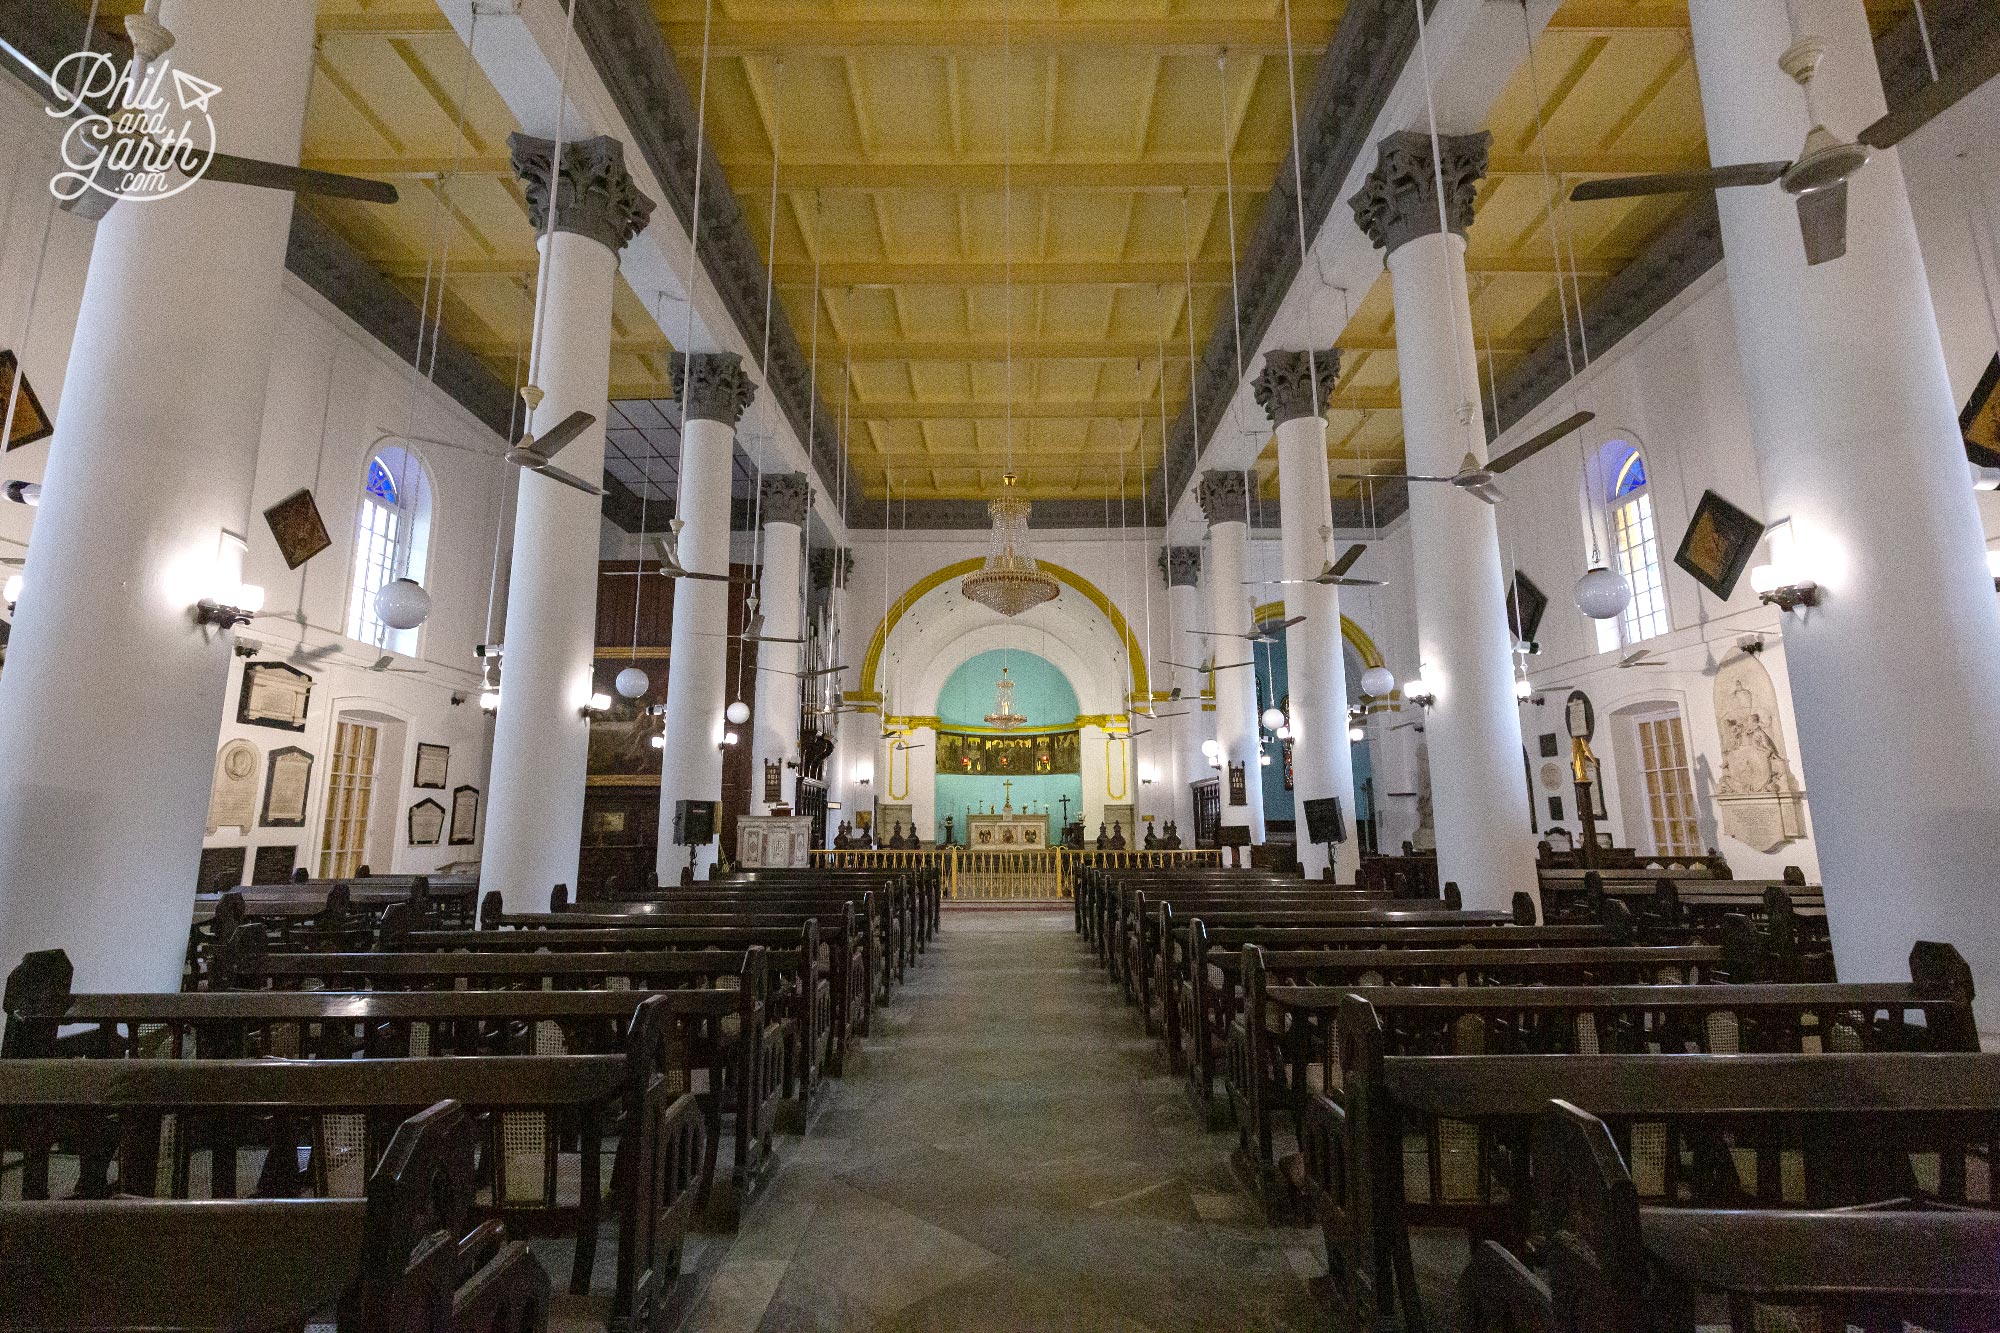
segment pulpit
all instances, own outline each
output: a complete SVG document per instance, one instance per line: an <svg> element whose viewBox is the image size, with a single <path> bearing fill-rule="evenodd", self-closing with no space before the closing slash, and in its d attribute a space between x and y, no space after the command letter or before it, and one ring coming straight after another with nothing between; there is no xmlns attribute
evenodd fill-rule
<svg viewBox="0 0 2000 1333"><path fill-rule="evenodd" d="M745 868L804 868L808 866L811 841L811 820L804 816L739 816L737 823L737 864Z"/></svg>

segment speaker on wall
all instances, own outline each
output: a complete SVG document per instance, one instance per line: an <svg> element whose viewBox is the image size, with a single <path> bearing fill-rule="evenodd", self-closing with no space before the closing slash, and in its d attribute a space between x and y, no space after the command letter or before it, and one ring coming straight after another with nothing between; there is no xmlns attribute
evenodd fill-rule
<svg viewBox="0 0 2000 1333"><path fill-rule="evenodd" d="M673 840L676 845L689 846L705 845L716 837L716 822L717 802L710 800L681 800L676 802L673 829Z"/></svg>
<svg viewBox="0 0 2000 1333"><path fill-rule="evenodd" d="M1308 832L1308 841L1313 844L1345 842L1346 834L1338 797L1310 798L1303 802Z"/></svg>

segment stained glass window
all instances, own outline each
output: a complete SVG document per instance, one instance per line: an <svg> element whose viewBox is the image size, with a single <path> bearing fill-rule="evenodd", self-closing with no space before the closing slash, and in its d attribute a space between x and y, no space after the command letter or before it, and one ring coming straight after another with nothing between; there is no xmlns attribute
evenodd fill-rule
<svg viewBox="0 0 2000 1333"><path fill-rule="evenodd" d="M1634 450L1625 461L1617 476L1611 497L1615 500L1644 487L1647 483L1647 477L1642 455Z"/></svg>
<svg viewBox="0 0 2000 1333"><path fill-rule="evenodd" d="M1621 641L1628 645L1668 632L1669 628L1663 572L1644 462L1639 450L1620 440L1607 445L1607 471L1611 473L1609 527L1617 569L1631 587L1632 597L1620 619Z"/></svg>
<svg viewBox="0 0 2000 1333"><path fill-rule="evenodd" d="M371 459L368 469L366 483L366 493L392 507L398 504L397 484L380 457Z"/></svg>

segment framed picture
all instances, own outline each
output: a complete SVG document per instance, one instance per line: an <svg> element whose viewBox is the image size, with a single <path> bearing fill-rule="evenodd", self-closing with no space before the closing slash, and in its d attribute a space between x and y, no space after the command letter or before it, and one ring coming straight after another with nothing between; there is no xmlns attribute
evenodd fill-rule
<svg viewBox="0 0 2000 1333"><path fill-rule="evenodd" d="M1593 758L1590 763L1589 771L1591 776L1590 787L1591 813L1594 821L1603 821L1609 819L1601 762ZM1610 834L1599 835L1607 840ZM1610 845L1608 841L1603 845Z"/></svg>
<svg viewBox="0 0 2000 1333"><path fill-rule="evenodd" d="M439 843L443 835L446 814L443 805L431 798L426 798L410 807L407 816L409 842L411 846L433 846Z"/></svg>
<svg viewBox="0 0 2000 1333"><path fill-rule="evenodd" d="M462 785L453 791L452 798L449 844L455 846L470 845L476 841L480 799L479 789L470 785ZM623 832L623 812L619 812L620 818L617 831Z"/></svg>
<svg viewBox="0 0 2000 1333"><path fill-rule="evenodd" d="M1247 788L1246 765L1239 761L1231 761L1228 766L1228 805L1233 806L1247 806Z"/></svg>
<svg viewBox="0 0 2000 1333"><path fill-rule="evenodd" d="M1588 696L1580 690L1573 690L1567 698L1565 706L1565 717L1568 734L1573 738L1578 738L1588 741L1594 737L1594 708Z"/></svg>
<svg viewBox="0 0 2000 1333"><path fill-rule="evenodd" d="M1538 739L1539 753L1542 758L1556 758L1559 753L1559 739L1556 733L1552 732L1540 733Z"/></svg>
<svg viewBox="0 0 2000 1333"><path fill-rule="evenodd" d="M413 785L418 788L443 790L447 784L449 747L419 742L417 752Z"/></svg>
<svg viewBox="0 0 2000 1333"><path fill-rule="evenodd" d="M2000 468L2000 392L2000 356L1996 356L1989 364L1961 414L1960 423L1969 461L1983 467Z"/></svg>
<svg viewBox="0 0 2000 1333"><path fill-rule="evenodd" d="M263 827L303 827L313 764L311 753L295 745L273 749L267 757L265 793L259 824Z"/></svg>
<svg viewBox="0 0 2000 1333"><path fill-rule="evenodd" d="M1763 524L1710 490L1703 493L1673 561L1715 595L1725 600L1730 596L1765 530Z"/></svg>
<svg viewBox="0 0 2000 1333"><path fill-rule="evenodd" d="M241 886L246 863L246 847L238 846L202 848L199 862L197 892L204 893L222 892Z"/></svg>
<svg viewBox="0 0 2000 1333"><path fill-rule="evenodd" d="M244 668L237 717L237 722L299 732L305 731L313 680L310 674L282 662L250 662Z"/></svg>
<svg viewBox="0 0 2000 1333"><path fill-rule="evenodd" d="M1508 600L1508 621L1510 629L1518 640L1534 642L1548 604L1548 597L1535 583L1524 574L1517 571Z"/></svg>
<svg viewBox="0 0 2000 1333"><path fill-rule="evenodd" d="M12 350L0 350L0 420L4 420L8 402L13 400L13 418L5 443L4 451L11 451L47 438L53 434L53 423L43 408L29 381L20 371L17 358ZM17 382L19 386L18 399L14 393Z"/></svg>
<svg viewBox="0 0 2000 1333"><path fill-rule="evenodd" d="M255 849L252 871L252 883L260 885L285 883L291 880L298 852L298 844L262 845Z"/></svg>
<svg viewBox="0 0 2000 1333"><path fill-rule="evenodd" d="M294 569L333 545L310 489L302 488L264 511L264 516L288 568Z"/></svg>

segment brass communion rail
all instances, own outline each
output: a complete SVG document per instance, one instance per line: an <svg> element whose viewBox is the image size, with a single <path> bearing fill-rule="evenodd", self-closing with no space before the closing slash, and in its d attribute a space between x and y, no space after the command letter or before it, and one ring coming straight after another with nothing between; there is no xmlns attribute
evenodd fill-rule
<svg viewBox="0 0 2000 1333"><path fill-rule="evenodd" d="M810 853L815 864L852 868L936 867L946 900L1051 900L1072 898L1077 869L1086 866L1113 868L1162 868L1219 865L1219 853L1212 849L1147 850L1143 849L1109 850L1054 848L967 848L948 846L912 850L880 848L819 849Z"/></svg>

